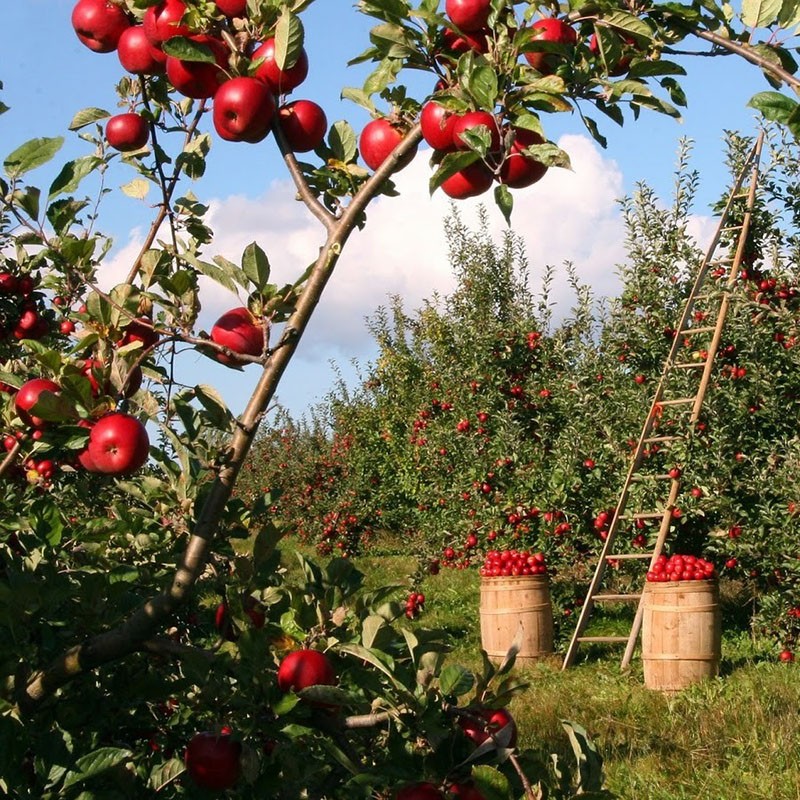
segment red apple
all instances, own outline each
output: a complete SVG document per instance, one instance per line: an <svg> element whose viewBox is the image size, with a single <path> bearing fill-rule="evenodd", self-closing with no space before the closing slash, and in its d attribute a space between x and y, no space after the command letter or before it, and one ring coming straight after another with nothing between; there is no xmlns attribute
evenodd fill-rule
<svg viewBox="0 0 800 800"><path fill-rule="evenodd" d="M186 61L170 56L166 59L166 72L169 80L176 90L185 96L197 99L207 99L213 97L221 84L226 80L226 70L228 66L229 51L223 41L212 36L202 34L190 37L193 42L209 47L216 60L212 63L208 62Z"/></svg>
<svg viewBox="0 0 800 800"><path fill-rule="evenodd" d="M230 734L222 733L218 735L212 732L197 733L190 741L185 751L185 761L188 773L194 783L200 788L219 791L233 787L238 780L241 770L241 744L233 740Z"/></svg>
<svg viewBox="0 0 800 800"><path fill-rule="evenodd" d="M501 167L498 178L499 182L513 188L525 188L535 183L547 173L547 166L524 154L525 148L543 142L543 138L533 131L515 128L513 144Z"/></svg>
<svg viewBox="0 0 800 800"><path fill-rule="evenodd" d="M423 138L433 149L447 152L456 148L453 139L453 127L458 116L434 101L429 101L423 105L420 116L420 121Z"/></svg>
<svg viewBox="0 0 800 800"><path fill-rule="evenodd" d="M370 121L363 129L359 141L359 150L364 161L370 169L377 170L386 159L403 140L407 132L400 127L384 117ZM402 169L412 161L418 149L415 147L398 162L398 170Z"/></svg>
<svg viewBox="0 0 800 800"><path fill-rule="evenodd" d="M493 174L485 164L479 160L447 178L441 185L442 191L453 199L462 199L479 196L489 189L493 181Z"/></svg>
<svg viewBox="0 0 800 800"><path fill-rule="evenodd" d="M463 134L476 129L482 126L487 128L491 137L490 152L496 152L500 147L500 130L494 115L485 111L477 110L468 112L457 116L453 124L452 131L453 143L457 149L465 150L469 148L466 142L463 138Z"/></svg>
<svg viewBox="0 0 800 800"><path fill-rule="evenodd" d="M179 36L190 36L192 32L187 26L181 24L182 18L186 11L186 6L183 0L165 0L159 4L147 8L143 18L144 31L151 42L156 45L160 45L171 38Z"/></svg>
<svg viewBox="0 0 800 800"><path fill-rule="evenodd" d="M481 53L488 53L489 45L489 40L491 32L487 29L482 29L472 32L465 32L461 35L449 28L445 28L442 32L442 42L446 50L450 50L454 53L459 54L465 53L471 50Z"/></svg>
<svg viewBox="0 0 800 800"><path fill-rule="evenodd" d="M247 0L215 0L215 4L219 12L230 18L239 17L243 17L246 15L247 5Z"/></svg>
<svg viewBox="0 0 800 800"><path fill-rule="evenodd" d="M302 649L288 653L281 662L278 669L277 680L279 688L285 692L292 691L296 692L313 685L334 685L336 681L335 673L331 662L323 652L313 649Z"/></svg>
<svg viewBox="0 0 800 800"><path fill-rule="evenodd" d="M78 0L72 11L71 20L72 25L80 41L87 47L95 52L106 53L114 51L117 47L120 38L123 33L131 24L127 14L121 6L109 0Z"/></svg>
<svg viewBox="0 0 800 800"><path fill-rule="evenodd" d="M453 784L449 787L449 794L458 800L487 800L484 796L475 786L472 782Z"/></svg>
<svg viewBox="0 0 800 800"><path fill-rule="evenodd" d="M213 112L213 124L218 135L227 141L255 143L261 141L268 135L275 113L275 102L271 93L264 83L252 77L235 77L225 82L217 91L214 97Z"/></svg>
<svg viewBox="0 0 800 800"><path fill-rule="evenodd" d="M88 472L99 472L90 455L89 455L88 446L78 453L76 460L78 465ZM77 425L90 431L94 426L94 421L86 419L82 419L78 421Z"/></svg>
<svg viewBox="0 0 800 800"><path fill-rule="evenodd" d="M533 40L545 42L572 48L577 42L577 32L565 21L559 18L550 17L537 20L531 26ZM561 62L563 57L559 53L540 51L538 52L525 52L524 56L528 63L544 75L552 74Z"/></svg>
<svg viewBox="0 0 800 800"><path fill-rule="evenodd" d="M421 782L405 786L398 791L395 796L395 800L443 800L443 795L433 784L426 782Z"/></svg>
<svg viewBox="0 0 800 800"><path fill-rule="evenodd" d="M210 337L213 342L228 348L235 353L245 355L258 356L262 354L265 344L263 327L246 307L238 307L227 312L218 319L211 330ZM222 363L228 365L232 364L249 363L229 356L220 352L215 352L214 357Z"/></svg>
<svg viewBox="0 0 800 800"><path fill-rule="evenodd" d="M126 327L123 335L117 346L122 347L137 342L141 342L143 348L146 349L154 346L159 340L159 335L153 328L152 320L147 317L140 317L130 321Z"/></svg>
<svg viewBox="0 0 800 800"><path fill-rule="evenodd" d="M608 75L614 77L623 75L628 72L632 58L631 54L623 54L615 64L607 64L608 71ZM596 57L601 56L599 41L596 33L593 33L590 38L589 43L590 52ZM624 44L630 46L635 45L635 41L632 37L625 36L621 37Z"/></svg>
<svg viewBox="0 0 800 800"><path fill-rule="evenodd" d="M313 151L323 142L328 125L324 110L314 102L307 100L298 100L282 106L279 110L279 123L288 144L292 151L297 153Z"/></svg>
<svg viewBox="0 0 800 800"><path fill-rule="evenodd" d="M496 736L499 746L512 748L516 745L517 737L517 731L516 724L511 715L504 707L497 709L481 709L474 712L475 719L464 717L459 717L459 726L468 738L472 740L478 746L482 744L492 736Z"/></svg>
<svg viewBox="0 0 800 800"><path fill-rule="evenodd" d="M132 112L112 116L106 124L105 135L110 146L121 152L131 152L139 150L145 146L149 138L150 131L148 123L140 114Z"/></svg>
<svg viewBox="0 0 800 800"><path fill-rule="evenodd" d="M133 74L152 75L164 73L165 69L166 56L163 51L153 44L147 36L143 25L134 25L127 28L120 37L117 49L118 57L123 68Z"/></svg>
<svg viewBox="0 0 800 800"><path fill-rule="evenodd" d="M779 659L781 662L788 663L794 662L795 657L792 651L788 649L784 649L779 655Z"/></svg>
<svg viewBox="0 0 800 800"><path fill-rule="evenodd" d="M18 293L19 279L11 273L7 272L2 272L0 275L0 294L9 294L13 295Z"/></svg>
<svg viewBox="0 0 800 800"><path fill-rule="evenodd" d="M266 83L274 94L280 95L289 93L303 82L307 76L309 67L307 53L302 47L296 60L291 66L279 67L276 60L275 39L270 38L254 51L252 58L253 62L263 60L254 73L254 77Z"/></svg>
<svg viewBox="0 0 800 800"><path fill-rule="evenodd" d="M445 7L445 12L454 25L462 31L471 32L483 28L487 23L491 7L491 0L446 0Z"/></svg>
<svg viewBox="0 0 800 800"><path fill-rule="evenodd" d="M113 475L128 475L139 469L147 460L149 453L149 437L143 424L135 416L122 412L112 412L100 418L91 429L87 446L88 458L97 472Z"/></svg>
<svg viewBox="0 0 800 800"><path fill-rule="evenodd" d="M15 409L18 416L26 425L33 427L42 427L47 424L45 420L30 413L44 392L50 392L56 394L60 393L61 387L53 381L45 378L36 378L28 381L20 387L15 396Z"/></svg>
<svg viewBox="0 0 800 800"><path fill-rule="evenodd" d="M89 381L93 398L104 394L109 395L113 393L114 388L109 380L104 380L101 388L100 382L105 376L105 368L103 362L98 359L87 358L81 367L81 372ZM132 397L141 387L143 376L141 368L136 364L129 372L123 394L124 397Z"/></svg>

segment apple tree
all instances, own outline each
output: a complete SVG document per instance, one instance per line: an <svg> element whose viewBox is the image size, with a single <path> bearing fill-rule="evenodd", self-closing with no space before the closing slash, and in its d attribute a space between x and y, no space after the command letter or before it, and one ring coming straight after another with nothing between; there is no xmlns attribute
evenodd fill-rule
<svg viewBox="0 0 800 800"><path fill-rule="evenodd" d="M794 126L793 100L778 88L798 86L783 35L798 14L792 2L777 12L748 5L735 17L724 4L553 7L494 0L467 14L463 3L393 0L359 3L357 10L376 19L369 45L355 60L375 64L363 87L344 91L376 117L359 135L345 121L328 126L321 107L289 96L323 59L304 50L303 14L314 0L76 0L70 22L81 43L124 71L116 87L122 114L97 106L77 111L69 129L86 147L41 187L33 174L56 158L64 138L34 138L5 155L0 183L2 414L4 434L0 623L3 627L2 789L15 797L140 797L145 790L178 797L228 789L240 796L436 796L450 784L473 780L486 797L531 796L531 764L511 746L513 729L483 712L506 704L515 680L488 665L480 677L442 664L436 639L396 628L389 595L359 595L356 574L340 560L322 569L303 561L299 588L283 578L275 548L283 532L271 518L272 494L248 506L233 491L254 437L352 231L366 223L370 200L393 189L389 177L413 156L430 122L436 121L431 187L458 199L494 188L496 201L509 216L513 190L534 184L546 169L568 164L568 156L547 140L542 116L576 108L595 137L602 137L589 108L621 123L625 106L676 115L683 99L670 49L691 36L707 42L714 52L735 53L760 66L775 89L754 101L770 117ZM320 256L285 285L271 283L268 253L255 242L236 258L215 252L206 206L196 193L217 138L247 146L274 139L298 195L320 227ZM117 167L129 170L128 196L158 198L144 244L118 285L105 289L98 275L114 243L98 226L107 201L106 174ZM257 374L251 398L236 418L210 385L182 385L174 373L186 349ZM330 652L331 668L313 674L315 684L336 674L338 686L316 689L280 677L283 655L297 649ZM199 323L205 277L231 292L231 308L205 334ZM430 75L430 94L414 99L402 80L410 69ZM585 769L582 789L599 790L599 777ZM772 32L769 42L754 45L755 28Z"/></svg>

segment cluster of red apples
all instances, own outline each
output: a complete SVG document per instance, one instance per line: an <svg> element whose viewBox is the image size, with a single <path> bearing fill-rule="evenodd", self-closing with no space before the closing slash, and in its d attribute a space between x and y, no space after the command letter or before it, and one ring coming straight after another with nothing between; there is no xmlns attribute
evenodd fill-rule
<svg viewBox="0 0 800 800"><path fill-rule="evenodd" d="M165 75L176 91L189 98L213 101L212 119L217 134L227 141L256 143L267 137L276 118L290 147L295 152L309 152L320 144L327 129L327 120L321 107L309 100L299 100L279 106L277 99L289 93L304 81L309 70L306 50L301 50L294 63L279 66L274 37L249 45L245 54L233 49L227 42L235 42L231 20L246 17L247 0L215 0L217 15L208 30L194 31L183 22L188 7L182 0L167 0L147 7L142 18L138 19L110 0L78 0L72 11L72 25L80 41L95 53L117 52L122 67L131 74L144 76ZM121 152L132 152L143 148L149 140L149 125L141 114L132 111L111 117L106 126L106 137L110 145ZM213 56L213 61L182 59L169 53L169 41L179 37Z"/></svg>
<svg viewBox="0 0 800 800"><path fill-rule="evenodd" d="M547 574L546 558L542 552L519 551L515 549L507 550L489 550L479 571L481 578L515 577Z"/></svg>
<svg viewBox="0 0 800 800"><path fill-rule="evenodd" d="M27 274L17 276L11 272L3 271L0 275L0 341L10 338L17 340L26 339L39 340L51 332L51 321L47 318L41 293L35 291L37 282L33 275ZM61 332L68 333L68 329Z"/></svg>
<svg viewBox="0 0 800 800"><path fill-rule="evenodd" d="M19 442L29 439L35 442L42 440L48 429L59 424L48 420L37 409L41 406L56 406L65 417L74 419L77 426L89 430L87 444L75 457L68 459L69 466L76 469L116 476L129 475L143 466L149 455L149 438L145 427L138 418L124 411L110 411L95 418L93 408L88 416L81 416L55 380L40 376L28 380L17 388L3 384L3 391L12 396L15 414L22 427L4 437L4 448L10 452ZM112 385L106 364L98 358L88 357L76 363L82 377L88 384L90 396L97 401L97 407L101 412L109 407L109 397L117 395L123 399L129 398L140 389L143 377L141 369L138 365L131 368L119 390ZM158 335L147 318L141 317L130 321L117 345L121 348L138 343L145 349L157 344ZM37 472L45 480L52 479L57 463L49 458L38 460L26 459L26 469Z"/></svg>
<svg viewBox="0 0 800 800"><path fill-rule="evenodd" d="M647 575L647 582L667 582L711 580L716 579L716 569L714 564L700 557L689 555L674 554L669 557L661 554Z"/></svg>
<svg viewBox="0 0 800 800"><path fill-rule="evenodd" d="M185 0L168 0L148 6L140 19L110 0L78 0L72 12L72 24L80 40L96 53L116 52L124 69L137 76L164 75L177 92L187 97L213 101L212 117L215 130L224 140L256 143L264 139L277 121L292 152L309 152L321 145L328 125L325 113L317 103L302 99L280 105L280 101L306 79L310 61L302 47L293 62L280 64L275 38L241 44L236 40L234 21L247 18L247 0L214 0L207 30L195 30L187 26ZM525 188L542 179L548 168L530 154L529 148L545 142L539 132L509 123L504 112L477 108L457 113L432 99L423 104L420 116L423 138L434 151L434 162L449 153L470 150L469 133L488 132L490 143L487 154L443 180L440 188L453 199L479 196L495 182L511 188ZM487 26L492 0L446 0L444 10L450 26L442 29L441 57L453 63L465 52L487 53L491 31ZM529 25L534 39L556 47L555 51L524 52L525 61L542 75L552 75L578 41L578 33L564 18L544 17ZM376 171L408 134L408 121L392 115L372 120L363 129L358 142L361 156L368 167ZM133 110L110 118L105 129L109 145L122 152L135 152L146 145L150 131L146 118ZM199 47L214 60L193 61L168 44L177 38ZM624 74L631 59L627 57L609 69L610 74ZM397 167L402 168L414 158L416 147L408 151ZM589 40L589 48L596 56L600 49L595 35ZM440 80L435 92L453 88Z"/></svg>
<svg viewBox="0 0 800 800"><path fill-rule="evenodd" d="M504 708L478 708L465 710L464 715L458 717L458 725L463 734L478 748L492 739L496 747L510 749L516 747L517 735L517 727L512 715ZM395 800L487 800L470 779L464 781L448 783L446 790L426 780L404 786L395 794Z"/></svg>

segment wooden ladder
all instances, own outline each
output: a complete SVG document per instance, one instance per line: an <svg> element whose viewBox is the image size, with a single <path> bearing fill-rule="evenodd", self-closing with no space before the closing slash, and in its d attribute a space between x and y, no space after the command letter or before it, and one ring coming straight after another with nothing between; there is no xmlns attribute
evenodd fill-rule
<svg viewBox="0 0 800 800"><path fill-rule="evenodd" d="M624 670L631 661L640 631L643 607L642 602L645 574L641 576L642 590L636 593L602 593L601 588L607 567L611 561L639 560L649 562L648 570L652 569L662 552L671 527L675 505L681 486L680 471L649 473L641 468L648 449L668 447L672 442L690 439L699 420L734 287L745 250L756 193L763 132L749 153L729 195L717 228L687 299L636 447L608 529L605 541L562 666L563 670L572 665L582 643L627 643L621 666ZM590 636L585 634L596 603L630 603L638 603L630 633L626 636ZM660 521L655 543L651 550L616 553L614 548L623 522ZM663 504L656 510L626 512L632 486L643 481L654 481L666 488ZM659 434L657 428L664 410L671 408L676 411L691 410L683 419L682 428L673 429L668 436ZM697 360L686 360L683 338L690 336L710 336L710 340ZM669 385L676 374L699 375L696 390L676 392ZM727 281L712 291L703 291L707 275L720 269L727 270ZM694 309L698 303L706 304L707 311L699 325ZM727 250L727 255L717 255L718 248ZM735 244L719 246L735 237ZM743 188L749 176L749 188ZM739 215L741 222L730 219Z"/></svg>

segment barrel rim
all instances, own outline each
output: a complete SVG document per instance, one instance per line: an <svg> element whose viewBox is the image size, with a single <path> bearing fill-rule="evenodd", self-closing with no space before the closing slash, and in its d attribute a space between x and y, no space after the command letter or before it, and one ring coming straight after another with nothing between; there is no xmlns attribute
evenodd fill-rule
<svg viewBox="0 0 800 800"><path fill-rule="evenodd" d="M502 584L524 583L541 582L545 582L549 583L549 575L545 574L539 574L535 575L505 576L495 576L489 577L481 576L480 583L481 587Z"/></svg>

